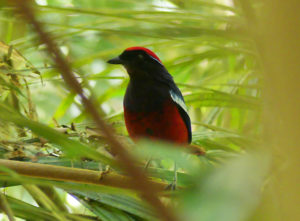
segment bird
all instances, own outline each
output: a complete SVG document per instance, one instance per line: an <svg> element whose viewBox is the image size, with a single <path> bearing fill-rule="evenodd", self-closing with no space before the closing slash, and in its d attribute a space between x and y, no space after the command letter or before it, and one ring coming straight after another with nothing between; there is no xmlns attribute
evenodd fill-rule
<svg viewBox="0 0 300 221"><path fill-rule="evenodd" d="M141 138L145 138L157 140L161 140L173 143L184 145L191 143L192 139L191 121L181 92L175 83L172 77L157 55L149 49L144 47L134 46L126 49L118 56L107 61L110 64L120 64L124 66L129 76L129 81L123 101L124 114L125 124L129 135L133 140L137 140Z"/></svg>

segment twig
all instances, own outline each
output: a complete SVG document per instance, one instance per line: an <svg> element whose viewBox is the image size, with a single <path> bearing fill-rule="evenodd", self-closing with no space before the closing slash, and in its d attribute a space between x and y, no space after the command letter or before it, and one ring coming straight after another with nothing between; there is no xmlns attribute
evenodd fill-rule
<svg viewBox="0 0 300 221"><path fill-rule="evenodd" d="M160 200L157 195L159 190L151 184L145 174L137 166L137 160L130 155L123 144L122 144L115 138L113 129L105 123L103 119L101 118L94 102L85 96L79 82L77 80L73 74L70 66L66 59L64 59L63 55L48 33L44 31L41 23L36 20L33 9L28 0L13 0L16 7L33 27L36 32L39 36L41 42L45 44L50 55L60 71L62 76L66 83L71 89L74 92L80 96L85 107L87 113L89 113L94 120L98 127L102 129L107 141L110 145L113 151L117 154L119 163L132 179L130 179L130 185L138 191L143 198L155 209L161 220L172 221L178 220L168 207L166 207Z"/></svg>

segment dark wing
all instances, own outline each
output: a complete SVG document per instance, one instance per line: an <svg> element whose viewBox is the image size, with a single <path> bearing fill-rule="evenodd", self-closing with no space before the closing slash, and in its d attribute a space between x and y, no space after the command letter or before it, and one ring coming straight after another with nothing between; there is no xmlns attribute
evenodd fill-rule
<svg viewBox="0 0 300 221"><path fill-rule="evenodd" d="M191 123L190 118L188 114L187 109L185 104L184 99L180 91L175 84L171 87L170 93L172 100L175 102L179 112L185 124L188 131L188 143L191 143L192 139Z"/></svg>
<svg viewBox="0 0 300 221"><path fill-rule="evenodd" d="M155 79L168 85L170 89L169 90L170 95L173 101L175 102L179 112L185 124L188 131L188 142L191 143L192 139L191 123L184 100L183 96L182 96L181 92L173 80L173 78L168 72L165 68L164 66L161 66L159 70L154 70L153 73L158 72L161 74L159 75L155 75L153 76Z"/></svg>

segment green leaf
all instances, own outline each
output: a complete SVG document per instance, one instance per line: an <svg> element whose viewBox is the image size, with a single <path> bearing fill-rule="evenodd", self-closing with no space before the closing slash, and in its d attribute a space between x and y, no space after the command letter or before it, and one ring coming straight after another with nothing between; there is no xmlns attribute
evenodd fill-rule
<svg viewBox="0 0 300 221"><path fill-rule="evenodd" d="M77 196L78 195L79 195L81 199L82 197L86 197L93 200L92 202L94 206L96 201L97 202L101 203L97 205L105 204L110 206L127 212L133 214L142 218L151 220L155 219L155 216L152 210L149 209L144 202L138 200L130 197L117 195L107 194L95 193L83 192L75 191L71 191L71 193ZM102 212L104 211L99 211ZM116 214L112 215L113 216Z"/></svg>
<svg viewBox="0 0 300 221"><path fill-rule="evenodd" d="M112 160L105 156L100 153L94 149L83 144L75 140L71 139L67 136L43 124L27 119L21 115L15 112L5 105L0 103L0 120L12 122L21 127L26 127L30 129L35 133L59 146L61 148L72 158L73 157L79 158L84 156L93 159L98 160L103 163L112 166L116 165Z"/></svg>

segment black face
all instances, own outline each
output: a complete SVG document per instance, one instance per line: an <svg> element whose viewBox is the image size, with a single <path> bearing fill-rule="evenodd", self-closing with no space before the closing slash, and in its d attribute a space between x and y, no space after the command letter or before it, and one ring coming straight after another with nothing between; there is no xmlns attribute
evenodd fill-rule
<svg viewBox="0 0 300 221"><path fill-rule="evenodd" d="M155 58L146 53L146 52L142 50L138 50L126 51L126 50L119 56L121 60L128 64L132 65L136 65L139 66L153 64L153 65L157 64L161 65L161 63Z"/></svg>
<svg viewBox="0 0 300 221"><path fill-rule="evenodd" d="M146 53L145 51L141 50L131 50L129 51L125 50L121 55L108 61L108 63L115 64L122 64L126 69L128 73L131 77L142 77L142 76L146 77L150 77L149 74L153 75L156 72L160 69L164 69L164 66L155 58Z"/></svg>

